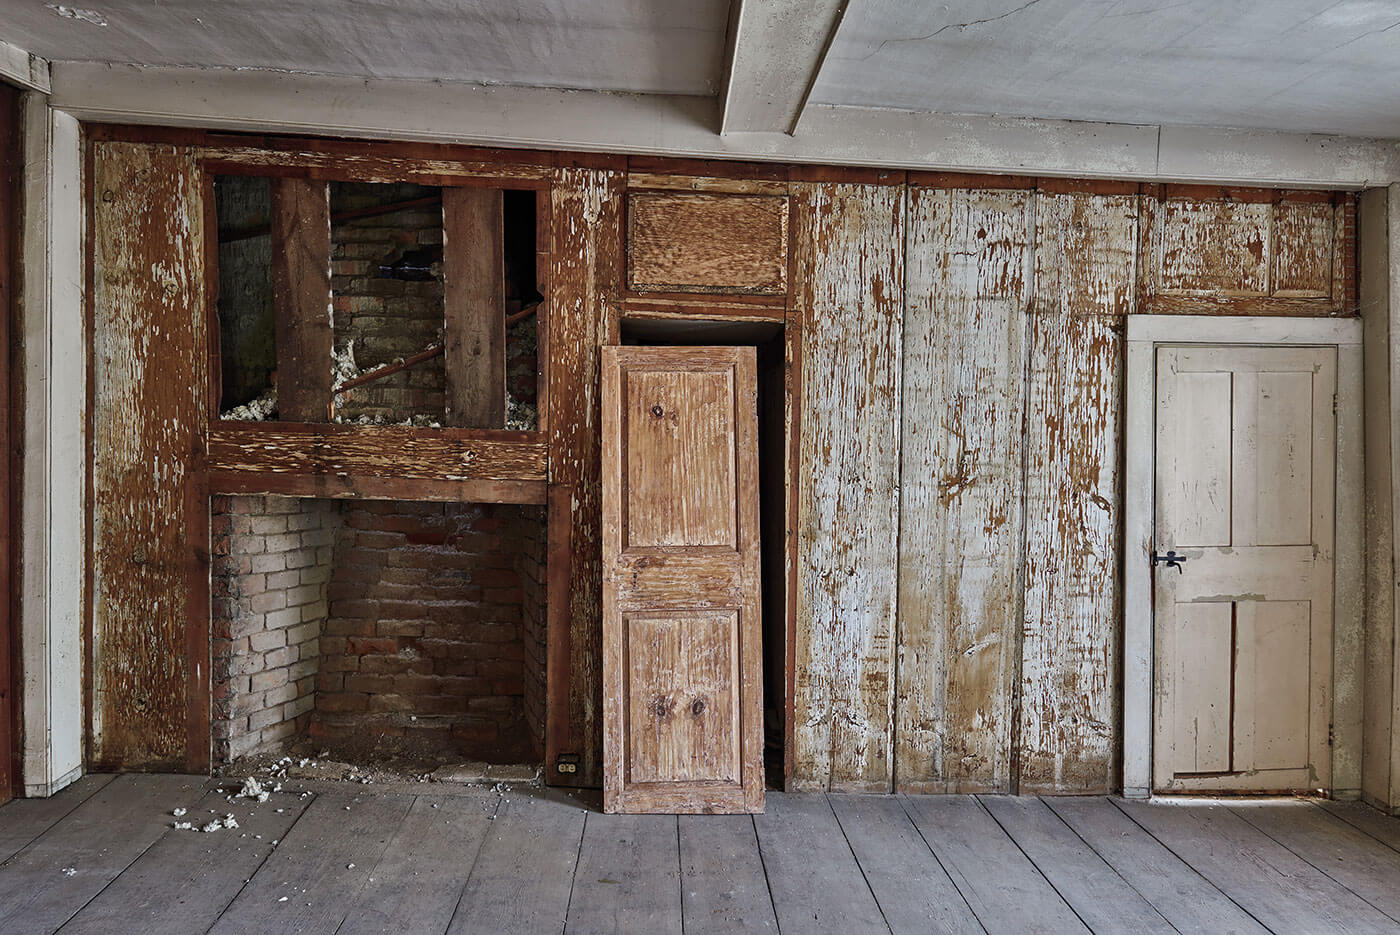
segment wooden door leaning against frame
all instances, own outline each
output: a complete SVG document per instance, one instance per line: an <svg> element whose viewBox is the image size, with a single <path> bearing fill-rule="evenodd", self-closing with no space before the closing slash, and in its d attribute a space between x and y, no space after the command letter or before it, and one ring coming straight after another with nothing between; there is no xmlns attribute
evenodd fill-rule
<svg viewBox="0 0 1400 935"><path fill-rule="evenodd" d="M724 813L762 811L764 801L756 393L756 355L753 347L607 347L603 349L604 802L608 812Z"/></svg>
<svg viewBox="0 0 1400 935"><path fill-rule="evenodd" d="M1156 348L1155 510L1153 588L1155 644L1154 783L1157 791L1233 791L1276 792L1330 789L1334 586L1337 353L1336 347L1160 346Z"/></svg>

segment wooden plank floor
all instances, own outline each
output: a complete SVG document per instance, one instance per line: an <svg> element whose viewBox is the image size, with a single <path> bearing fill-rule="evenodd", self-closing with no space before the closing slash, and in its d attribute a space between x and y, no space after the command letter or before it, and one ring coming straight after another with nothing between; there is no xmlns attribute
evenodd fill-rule
<svg viewBox="0 0 1400 935"><path fill-rule="evenodd" d="M423 784L386 789L324 783L274 794L265 804L225 799L223 782L176 776L127 775L86 779L48 802L17 801L0 808L0 933L404 933L772 933L1077 932L1400 933L1400 821L1357 805L1297 800L1143 803L1102 797L1046 799L981 796L832 796L771 793L763 816L606 816L595 801L555 791L492 791ZM240 827L207 833L172 828L176 807L198 824L232 812Z"/></svg>

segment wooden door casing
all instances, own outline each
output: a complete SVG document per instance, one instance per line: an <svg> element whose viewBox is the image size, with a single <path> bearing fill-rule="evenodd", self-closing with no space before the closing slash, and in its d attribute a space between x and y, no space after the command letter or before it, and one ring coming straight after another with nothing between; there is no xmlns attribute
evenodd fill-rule
<svg viewBox="0 0 1400 935"><path fill-rule="evenodd" d="M1329 734L1332 690L1337 361L1334 347L1192 347L1161 346L1157 353L1155 549L1186 555L1184 570L1158 566L1154 575L1156 654L1154 787L1159 791L1285 792L1330 787Z"/></svg>
<svg viewBox="0 0 1400 935"><path fill-rule="evenodd" d="M608 812L722 813L762 811L764 796L760 595L756 353L753 347L604 347L603 352L603 533L604 803Z"/></svg>

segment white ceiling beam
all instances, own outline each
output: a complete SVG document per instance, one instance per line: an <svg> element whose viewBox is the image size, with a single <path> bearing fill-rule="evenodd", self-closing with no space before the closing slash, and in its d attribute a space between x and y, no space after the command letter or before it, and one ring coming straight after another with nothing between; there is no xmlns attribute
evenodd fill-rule
<svg viewBox="0 0 1400 935"><path fill-rule="evenodd" d="M87 121L458 143L492 146L947 171L1275 186L1358 188L1400 181L1400 150L1394 141L1267 131L1146 126L1037 119L950 115L823 105L808 106L799 135L776 132L716 134L715 98L638 95L422 81L369 80L242 70L166 68L55 62L51 105Z"/></svg>
<svg viewBox="0 0 1400 935"><path fill-rule="evenodd" d="M51 87L49 62L11 43L0 39L0 79L19 86L25 89L49 93Z"/></svg>
<svg viewBox="0 0 1400 935"><path fill-rule="evenodd" d="M847 0L733 0L727 41L725 74L721 96L721 133L750 132L794 132L804 110L823 61L846 8Z"/></svg>

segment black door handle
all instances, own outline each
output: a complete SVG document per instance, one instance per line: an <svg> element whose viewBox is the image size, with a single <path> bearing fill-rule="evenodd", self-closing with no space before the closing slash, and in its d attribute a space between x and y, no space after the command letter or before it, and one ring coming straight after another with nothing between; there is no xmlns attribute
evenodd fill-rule
<svg viewBox="0 0 1400 935"><path fill-rule="evenodd" d="M1176 568L1179 573L1184 573L1184 563L1188 560L1186 556L1178 554L1175 550L1168 550L1164 555L1159 553L1154 550L1151 555L1151 563L1154 567L1160 564L1164 564L1169 568Z"/></svg>

